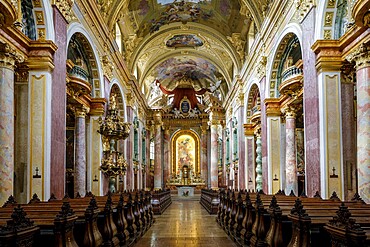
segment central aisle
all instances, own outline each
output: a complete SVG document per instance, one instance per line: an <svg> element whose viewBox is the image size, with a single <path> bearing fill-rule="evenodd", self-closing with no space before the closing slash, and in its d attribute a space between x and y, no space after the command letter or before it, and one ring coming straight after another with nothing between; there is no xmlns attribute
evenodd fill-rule
<svg viewBox="0 0 370 247"><path fill-rule="evenodd" d="M175 247L179 246L183 247L232 247L237 246L228 237L226 233L220 228L215 219L215 215L209 215L205 209L200 205L199 200L195 201L188 198L182 200L175 197L170 207L166 210L164 214L155 217L156 221L152 227L145 234L134 246L137 247L146 247L150 246L154 247Z"/></svg>

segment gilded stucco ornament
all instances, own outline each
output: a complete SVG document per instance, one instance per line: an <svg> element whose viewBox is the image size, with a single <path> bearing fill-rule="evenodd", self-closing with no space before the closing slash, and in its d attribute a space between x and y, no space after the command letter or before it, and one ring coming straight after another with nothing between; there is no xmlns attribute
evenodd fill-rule
<svg viewBox="0 0 370 247"><path fill-rule="evenodd" d="M52 3L52 4L56 5L56 6L65 18L69 23L73 21L75 18L74 14L72 10L72 7L74 3L74 0L53 0Z"/></svg>
<svg viewBox="0 0 370 247"><path fill-rule="evenodd" d="M261 57L258 63L256 71L257 72L257 76L260 80L261 79L266 75L266 71L267 57L265 56L261 56Z"/></svg>
<svg viewBox="0 0 370 247"><path fill-rule="evenodd" d="M237 54L238 54L241 61L243 61L245 56L244 51L245 43L246 43L243 39L242 41L241 34L239 33L233 33L231 37L229 36L227 37L228 39L232 44L236 50Z"/></svg>
<svg viewBox="0 0 370 247"><path fill-rule="evenodd" d="M302 22L311 9L312 8L316 6L316 1L314 0L295 0L296 8L297 9L296 12L295 16L293 19L298 21L301 22Z"/></svg>
<svg viewBox="0 0 370 247"><path fill-rule="evenodd" d="M103 66L103 71L105 76L111 81L113 78L113 74L114 66L110 59L108 55L104 55L100 57L100 60Z"/></svg>

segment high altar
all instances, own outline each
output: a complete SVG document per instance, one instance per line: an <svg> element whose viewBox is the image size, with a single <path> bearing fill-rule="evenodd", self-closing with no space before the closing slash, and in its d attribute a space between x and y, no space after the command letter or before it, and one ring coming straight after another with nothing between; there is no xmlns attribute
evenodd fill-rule
<svg viewBox="0 0 370 247"><path fill-rule="evenodd" d="M178 187L181 186L198 186L200 187L205 186L205 181L202 177L200 168L199 155L199 137L192 131L181 131L173 136L172 141L172 153L171 151L172 159L172 172L166 182L166 187L174 186Z"/></svg>

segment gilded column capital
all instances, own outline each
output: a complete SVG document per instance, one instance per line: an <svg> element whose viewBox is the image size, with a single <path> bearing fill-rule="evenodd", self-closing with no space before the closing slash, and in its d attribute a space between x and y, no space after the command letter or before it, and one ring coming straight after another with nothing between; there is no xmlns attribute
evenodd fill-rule
<svg viewBox="0 0 370 247"><path fill-rule="evenodd" d="M208 125L202 125L200 126L201 132L202 134L206 134L209 127Z"/></svg>
<svg viewBox="0 0 370 247"><path fill-rule="evenodd" d="M344 84L353 84L354 82L355 74L356 72L352 65L348 63L345 63L341 68L341 83Z"/></svg>
<svg viewBox="0 0 370 247"><path fill-rule="evenodd" d="M282 112L285 116L285 118L294 118L295 120L296 114L296 109L292 107L291 107L287 106L289 107L284 107L282 110Z"/></svg>
<svg viewBox="0 0 370 247"><path fill-rule="evenodd" d="M261 127L260 126L256 126L254 130L254 134L256 137L257 138L261 138Z"/></svg>
<svg viewBox="0 0 370 247"><path fill-rule="evenodd" d="M90 110L90 108L83 105L84 106L79 107L75 107L74 110L75 116L78 118L85 118L89 112Z"/></svg>
<svg viewBox="0 0 370 247"><path fill-rule="evenodd" d="M170 131L171 127L169 126L163 126L164 133L167 135L171 134L170 133Z"/></svg>
<svg viewBox="0 0 370 247"><path fill-rule="evenodd" d="M12 47L7 43L0 43L0 67L4 67L9 69L14 70L16 65L15 66L16 61L18 63L22 63L24 60L24 56L19 53Z"/></svg>
<svg viewBox="0 0 370 247"><path fill-rule="evenodd" d="M215 126L221 125L221 121L216 119L211 119L213 120L208 121L208 126L217 125Z"/></svg>
<svg viewBox="0 0 370 247"><path fill-rule="evenodd" d="M163 125L162 116L162 112L160 111L155 111L153 114L154 125L157 126L161 126Z"/></svg>
<svg viewBox="0 0 370 247"><path fill-rule="evenodd" d="M350 62L354 62L356 63L355 68L358 70L366 67L370 67L370 48L368 44L363 43L358 47L350 54L345 58Z"/></svg>

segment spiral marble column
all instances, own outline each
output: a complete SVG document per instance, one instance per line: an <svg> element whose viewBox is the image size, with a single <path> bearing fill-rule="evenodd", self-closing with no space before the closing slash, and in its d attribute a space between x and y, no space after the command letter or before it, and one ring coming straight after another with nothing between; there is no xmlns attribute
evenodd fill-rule
<svg viewBox="0 0 370 247"><path fill-rule="evenodd" d="M218 141L217 143L218 137L218 133L217 135L218 129L218 125L216 122L212 121L210 124L211 138L211 154L210 152L211 157L210 158L211 162L210 166L211 164L210 170L211 168L211 189L218 189Z"/></svg>
<svg viewBox="0 0 370 247"><path fill-rule="evenodd" d="M75 108L76 124L76 159L74 179L75 179L74 190L75 196L78 192L84 198L86 191L86 124L85 120L86 116L90 109L84 106L83 106L79 108Z"/></svg>
<svg viewBox="0 0 370 247"><path fill-rule="evenodd" d="M162 145L163 147L162 138L162 117L161 112L155 112L154 120L155 124L155 144L154 165L154 189L159 190L157 189L162 189L162 179L163 175L162 166Z"/></svg>
<svg viewBox="0 0 370 247"><path fill-rule="evenodd" d="M294 194L298 196L298 188L297 169L296 158L296 154L295 127L295 119L296 115L293 109L288 109L285 111L286 121L286 176L286 190L285 190L288 194L293 190Z"/></svg>
<svg viewBox="0 0 370 247"><path fill-rule="evenodd" d="M347 59L351 61L349 62L356 61L357 98L357 158L358 188L358 192L362 198L366 203L370 203L370 127L370 44L362 44Z"/></svg>
<svg viewBox="0 0 370 247"><path fill-rule="evenodd" d="M262 190L263 186L262 169L262 143L260 130L259 130L255 132L256 142L256 190L258 191Z"/></svg>
<svg viewBox="0 0 370 247"><path fill-rule="evenodd" d="M14 71L16 58L15 54L9 52L10 47L6 44L0 46L0 131L0 196L0 203L1 205L7 200L9 196L14 194L13 182L14 166Z"/></svg>

